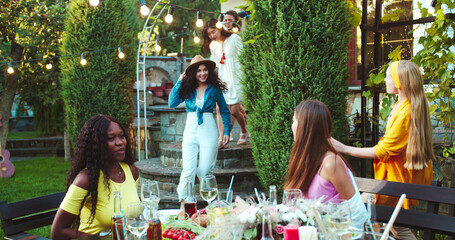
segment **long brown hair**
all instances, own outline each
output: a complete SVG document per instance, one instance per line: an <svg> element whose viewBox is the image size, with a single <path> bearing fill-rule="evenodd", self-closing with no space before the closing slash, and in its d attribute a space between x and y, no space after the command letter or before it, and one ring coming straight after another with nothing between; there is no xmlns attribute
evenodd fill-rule
<svg viewBox="0 0 455 240"><path fill-rule="evenodd" d="M316 100L305 100L298 105L295 110L294 115L297 122L297 128L295 132L295 139L288 166L288 173L284 189L288 189L292 188L299 189L306 195L314 177L318 172L323 162L324 156L328 151L333 152L337 155L341 156L330 143L330 139L333 128L332 117L326 105L320 101ZM346 165L350 168L349 164L342 158Z"/></svg>
<svg viewBox="0 0 455 240"><path fill-rule="evenodd" d="M187 71L185 76L182 81L181 88L179 94L180 98L184 100L190 98L194 97L194 93L198 86L198 79L197 81L196 76L198 69L198 67L193 67L192 69L188 70ZM205 65L207 68L209 72L207 80L207 83L212 85L218 90L225 92L227 89L225 85L219 78L218 73L213 69L215 68L211 67L207 64L199 64L201 65Z"/></svg>
<svg viewBox="0 0 455 240"><path fill-rule="evenodd" d="M409 101L411 106L411 115L408 142L406 149L406 160L404 167L411 170L413 169L418 170L422 169L435 159L432 143L432 128L430 120L429 105L423 87L423 80L418 66L412 62L403 60L399 62L398 69L398 76L401 86L401 90Z"/></svg>
<svg viewBox="0 0 455 240"><path fill-rule="evenodd" d="M221 36L225 37L226 38L230 37L233 33L227 31L223 28L220 29L216 28L216 23L218 22L217 20L213 18L206 22L202 31L203 42L201 46L201 51L204 56L205 56L210 53L210 44L212 41L208 35L208 33L207 33L210 28L214 28L220 31L221 31Z"/></svg>

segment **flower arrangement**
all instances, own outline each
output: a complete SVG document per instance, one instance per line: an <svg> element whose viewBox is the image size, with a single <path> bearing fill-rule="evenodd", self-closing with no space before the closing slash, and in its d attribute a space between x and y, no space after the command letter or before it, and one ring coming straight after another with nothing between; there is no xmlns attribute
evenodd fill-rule
<svg viewBox="0 0 455 240"><path fill-rule="evenodd" d="M224 214L215 215L215 219L210 219L211 222L204 233L197 237L197 239L217 239L221 240L226 239L253 239L260 238L262 234L262 217L265 211L269 211L272 224L273 232L275 239L282 239L285 226L289 224L294 225L303 226L307 225L314 226L316 222L313 207L319 211L323 208L322 199L297 199L293 205L285 205L281 204L273 206L264 199L257 204L253 199L248 199L244 200L237 197L234 204L229 210L228 214L224 211L214 210L220 212L224 212Z"/></svg>

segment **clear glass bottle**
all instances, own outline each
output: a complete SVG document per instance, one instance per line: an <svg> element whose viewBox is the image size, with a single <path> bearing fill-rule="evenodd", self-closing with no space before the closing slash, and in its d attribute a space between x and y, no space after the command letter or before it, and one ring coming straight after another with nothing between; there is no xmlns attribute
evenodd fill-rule
<svg viewBox="0 0 455 240"><path fill-rule="evenodd" d="M261 240L274 240L273 235L272 229L272 225L271 218L269 210L264 208L262 222L262 236Z"/></svg>
<svg viewBox="0 0 455 240"><path fill-rule="evenodd" d="M269 188L269 198L270 204L272 207L276 207L277 203L277 190L275 185L270 185Z"/></svg>
<svg viewBox="0 0 455 240"><path fill-rule="evenodd" d="M192 181L187 181L186 186L186 196L184 200L184 205L185 213L189 215L188 216L190 219L192 215L196 213L197 213L197 202L194 196L195 196L194 191L194 187Z"/></svg>
<svg viewBox="0 0 455 240"><path fill-rule="evenodd" d="M367 220L364 225L364 230L370 232L378 232L379 230L379 225L376 221L376 216L375 199L375 195L373 194L367 194Z"/></svg>
<svg viewBox="0 0 455 240"><path fill-rule="evenodd" d="M114 212L112 216L111 223L111 229L112 233L115 233L116 229L115 228L115 221L119 219L123 219L124 216L123 213L121 205L121 195L119 191L115 191L114 194ZM114 240L116 240L116 234L113 234L114 238ZM123 233L123 228L122 231Z"/></svg>

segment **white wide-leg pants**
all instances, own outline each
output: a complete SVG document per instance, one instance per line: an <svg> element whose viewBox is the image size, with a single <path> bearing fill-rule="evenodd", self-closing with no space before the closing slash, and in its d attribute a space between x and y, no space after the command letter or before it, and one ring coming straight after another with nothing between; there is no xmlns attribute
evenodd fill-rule
<svg viewBox="0 0 455 240"><path fill-rule="evenodd" d="M198 178L210 174L217 158L218 148L217 144L218 140L218 131L215 119L213 113L203 113L203 123L199 126L196 112L188 112L183 138L182 147L182 170L179 183L177 189L179 201L184 200L187 194L186 185L186 181L192 181L194 185L196 173ZM198 160L198 153L199 155L199 163Z"/></svg>

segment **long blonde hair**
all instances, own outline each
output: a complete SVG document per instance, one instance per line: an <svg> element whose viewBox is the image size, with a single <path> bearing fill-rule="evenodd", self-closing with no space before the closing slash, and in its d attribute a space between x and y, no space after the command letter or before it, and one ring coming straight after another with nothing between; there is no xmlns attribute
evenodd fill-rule
<svg viewBox="0 0 455 240"><path fill-rule="evenodd" d="M435 160L432 143L432 128L430 120L429 105L423 87L423 81L421 73L418 66L412 62L403 60L399 62L398 69L398 75L401 86L401 90L410 103L411 107L411 112L410 127L408 139L408 143L406 149L406 160L404 164L404 168L419 170L428 165L431 161Z"/></svg>

